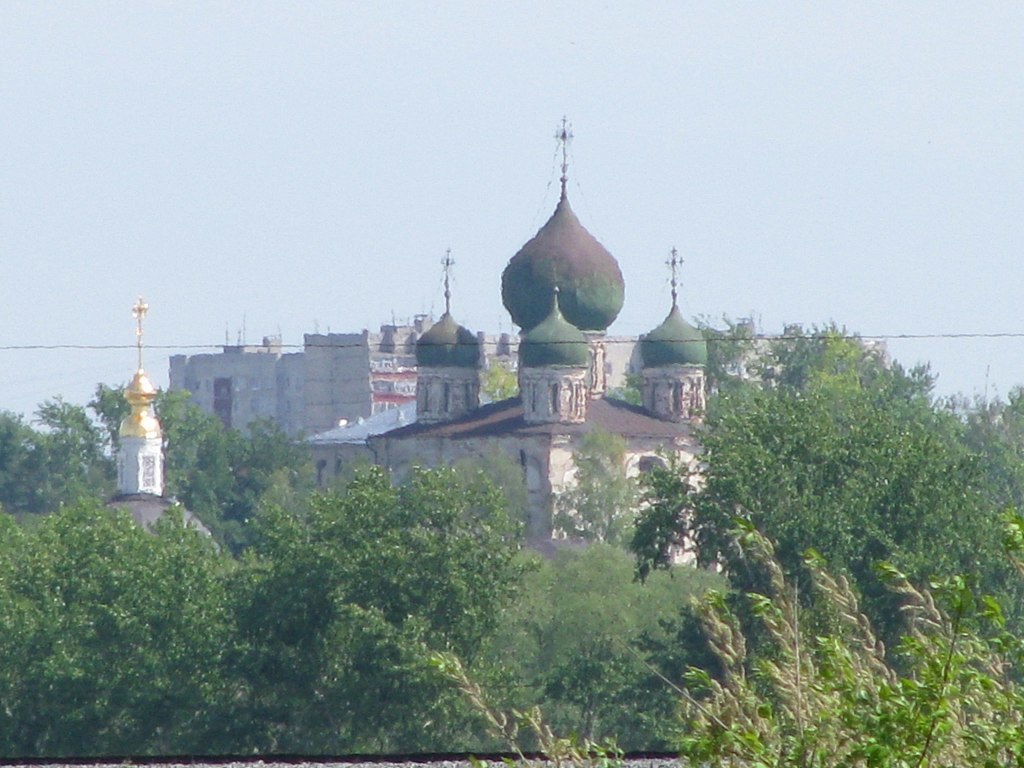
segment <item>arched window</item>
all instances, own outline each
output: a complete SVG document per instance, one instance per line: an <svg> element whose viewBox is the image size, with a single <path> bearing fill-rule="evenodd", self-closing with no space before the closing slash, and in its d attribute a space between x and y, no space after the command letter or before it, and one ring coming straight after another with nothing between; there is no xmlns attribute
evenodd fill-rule
<svg viewBox="0 0 1024 768"><path fill-rule="evenodd" d="M640 473L648 473L658 469L664 470L668 468L667 464L664 459L658 456L648 455L640 458L638 464L638 469Z"/></svg>

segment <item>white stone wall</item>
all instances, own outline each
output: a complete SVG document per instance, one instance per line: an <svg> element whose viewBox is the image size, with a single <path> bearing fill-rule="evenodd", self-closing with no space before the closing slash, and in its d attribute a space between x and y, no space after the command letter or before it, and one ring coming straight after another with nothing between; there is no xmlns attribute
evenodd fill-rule
<svg viewBox="0 0 1024 768"><path fill-rule="evenodd" d="M164 474L162 444L162 438L122 437L118 457L118 490L120 494L128 495L144 493L159 496L163 495L163 480Z"/></svg>
<svg viewBox="0 0 1024 768"><path fill-rule="evenodd" d="M678 366L645 368L643 372L643 405L646 410L659 418L675 422L690 421L700 421L706 409L706 391L704 371L701 366Z"/></svg>
<svg viewBox="0 0 1024 768"><path fill-rule="evenodd" d="M384 435L369 438L369 451L376 464L390 468L393 477L399 482L405 479L413 466L433 467L450 466L462 459L480 456L496 449L507 456L521 468L528 493L530 512L527 528L528 538L535 541L552 538L552 516L555 496L573 485L576 470L573 457L578 436L556 435L523 436L509 435L452 440L442 437L408 437L401 440L390 440ZM694 435L686 431L671 441L653 437L626 437L625 467L628 476L635 476L655 462L667 462L672 456L683 466L692 468L696 478L701 448Z"/></svg>
<svg viewBox="0 0 1024 768"><path fill-rule="evenodd" d="M418 370L416 387L417 405L417 422L432 423L454 419L479 407L480 401L480 381L479 370L475 368L445 367L423 367Z"/></svg>
<svg viewBox="0 0 1024 768"><path fill-rule="evenodd" d="M576 368L543 367L539 368L519 368L520 394L524 411L524 419L529 423L581 423L585 421L588 399L587 368Z"/></svg>

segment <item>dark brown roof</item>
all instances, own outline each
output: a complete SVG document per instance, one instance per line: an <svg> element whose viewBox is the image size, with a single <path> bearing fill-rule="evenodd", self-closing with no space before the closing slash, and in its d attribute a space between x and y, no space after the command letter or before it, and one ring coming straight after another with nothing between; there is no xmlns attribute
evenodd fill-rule
<svg viewBox="0 0 1024 768"><path fill-rule="evenodd" d="M387 432L377 438L402 439L424 437L458 439L520 435L576 435L598 430L627 437L644 437L673 438L691 435L692 428L689 424L666 421L652 416L641 408L617 399L606 398L591 400L588 405L586 422L579 424L529 424L524 420L521 402L518 397L482 406L459 418L446 422L430 424L416 423Z"/></svg>

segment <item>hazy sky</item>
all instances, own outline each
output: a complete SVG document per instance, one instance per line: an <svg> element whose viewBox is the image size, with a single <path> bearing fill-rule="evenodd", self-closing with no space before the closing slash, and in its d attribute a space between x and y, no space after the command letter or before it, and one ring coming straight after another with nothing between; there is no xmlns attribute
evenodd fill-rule
<svg viewBox="0 0 1024 768"><path fill-rule="evenodd" d="M636 335L661 322L670 302L664 261L673 245L684 255L683 309L692 316L756 316L765 331L833 321L865 335L1024 333L1020 294L1024 266L1024 5L985 3L383 2L3 2L0 7L0 345L132 345L130 306L141 292L151 305L146 342L163 346L217 345L245 330L248 342L280 331L286 343L301 344L304 331L352 331L443 307L440 261L449 246L456 261L453 310L459 322L478 330L512 329L500 299L500 273L511 256L545 222L557 199L555 126L565 114L574 126L569 196L582 222L619 260L626 282L626 304L611 332ZM27 413L49 395L84 403L97 382L122 383L133 371L131 350L0 350L0 408ZM931 360L943 392L983 393L1003 393L1024 380L1024 337L889 341L890 352L905 365ZM166 384L168 349L152 349L146 367Z"/></svg>

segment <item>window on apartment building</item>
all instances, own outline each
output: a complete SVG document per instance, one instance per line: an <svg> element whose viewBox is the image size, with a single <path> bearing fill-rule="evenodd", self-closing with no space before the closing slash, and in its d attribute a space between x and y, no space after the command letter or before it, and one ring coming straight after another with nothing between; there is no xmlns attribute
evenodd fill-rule
<svg viewBox="0 0 1024 768"><path fill-rule="evenodd" d="M231 428L232 424L233 393L232 380L230 377L219 377L214 379L213 383L214 397L214 413L221 421L225 428Z"/></svg>

